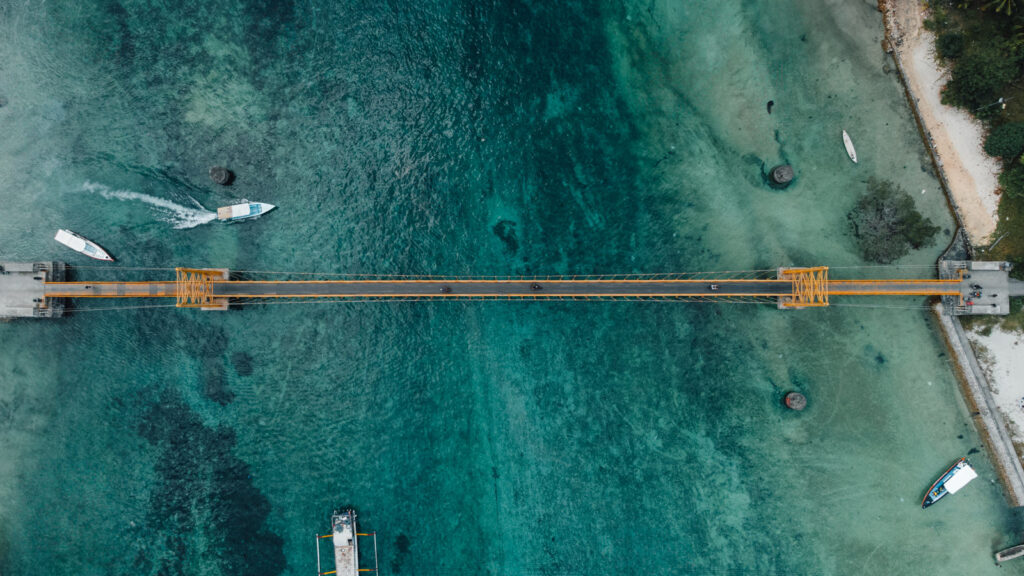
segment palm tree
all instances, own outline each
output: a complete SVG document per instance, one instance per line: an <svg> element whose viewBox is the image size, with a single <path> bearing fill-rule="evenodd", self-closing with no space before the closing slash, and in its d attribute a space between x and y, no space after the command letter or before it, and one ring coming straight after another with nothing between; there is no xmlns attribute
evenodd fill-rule
<svg viewBox="0 0 1024 576"><path fill-rule="evenodd" d="M1012 15L1013 10L1016 8L1016 0L992 0L983 6L983 11L994 6L996 12L1003 13L1008 16Z"/></svg>

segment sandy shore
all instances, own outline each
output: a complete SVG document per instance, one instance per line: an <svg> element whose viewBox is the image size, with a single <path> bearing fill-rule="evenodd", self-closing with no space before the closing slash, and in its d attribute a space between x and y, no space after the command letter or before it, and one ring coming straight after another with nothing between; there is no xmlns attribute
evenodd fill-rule
<svg viewBox="0 0 1024 576"><path fill-rule="evenodd" d="M886 21L895 55L902 63L908 90L917 104L919 116L929 136L948 184L952 198L970 240L975 246L987 244L996 227L998 200L997 190L999 165L997 160L988 156L982 149L984 130L982 124L964 111L941 104L941 91L948 78L948 72L939 66L934 57L934 35L923 28L924 8L919 0L889 0Z"/></svg>
<svg viewBox="0 0 1024 576"><path fill-rule="evenodd" d="M967 333L980 363L985 371L993 397L1004 418L1014 443L1018 448L1024 444L1024 377L1020 376L1024 373L1024 334L1004 331L996 326L987 337L975 329Z"/></svg>

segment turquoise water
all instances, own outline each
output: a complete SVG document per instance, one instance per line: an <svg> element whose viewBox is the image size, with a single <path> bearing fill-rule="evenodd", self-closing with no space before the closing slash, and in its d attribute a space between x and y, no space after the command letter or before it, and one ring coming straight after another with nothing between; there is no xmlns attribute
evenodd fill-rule
<svg viewBox="0 0 1024 576"><path fill-rule="evenodd" d="M156 308L78 312L63 321L0 323L0 572L7 576L47 571L83 574L311 574L315 569L313 534L327 529L332 509L355 504L364 528L379 531L382 574L915 574L995 572L990 552L1017 542L1021 521L1009 509L962 401L934 323L918 300L785 313L769 307L656 303L397 303L256 305L221 314ZM51 241L54 229L67 226L102 243L124 267L221 266L244 270L333 273L542 274L770 269L783 264L829 264L836 275L863 273L844 216L870 175L892 178L913 192L921 210L949 230L952 226L896 80L883 72L880 17L870 2L718 1L587 4L536 2L49 3L0 3L0 191L0 242L8 259L66 259L86 278L169 275L97 268ZM950 500L923 512L918 503L927 485L957 456L970 452L982 478ZM242 198L277 204L274 214L243 226L204 223L213 208ZM762 185L762 165L793 162L799 181L783 193ZM807 393L811 406L799 415L782 409L781 397L793 388ZM237 171L232 188L214 187L205 171L218 162ZM938 245L903 258L904 274L935 261ZM849 129L863 160L847 162L839 129Z"/></svg>

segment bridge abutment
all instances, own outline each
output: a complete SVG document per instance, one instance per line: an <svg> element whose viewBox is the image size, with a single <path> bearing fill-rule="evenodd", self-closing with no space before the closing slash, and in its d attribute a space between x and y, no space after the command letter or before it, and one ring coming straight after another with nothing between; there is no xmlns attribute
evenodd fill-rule
<svg viewBox="0 0 1024 576"><path fill-rule="evenodd" d="M48 298L44 291L47 282L60 282L66 279L66 263L57 261L24 263L0 261L0 319L19 318L47 318L64 316L64 298Z"/></svg>

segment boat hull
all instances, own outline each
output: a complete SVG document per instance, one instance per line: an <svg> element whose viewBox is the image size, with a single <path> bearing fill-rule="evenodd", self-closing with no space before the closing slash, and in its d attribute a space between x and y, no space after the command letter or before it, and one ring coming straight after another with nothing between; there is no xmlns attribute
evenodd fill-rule
<svg viewBox="0 0 1024 576"><path fill-rule="evenodd" d="M949 494L957 492L961 488L973 479L977 477L976 473L970 465L966 458L960 458L937 479L929 488L922 502L922 508L927 508L934 504Z"/></svg>
<svg viewBox="0 0 1024 576"><path fill-rule="evenodd" d="M1018 558L1024 556L1024 543L998 552L995 555L995 559L997 563Z"/></svg>
<svg viewBox="0 0 1024 576"><path fill-rule="evenodd" d="M851 139L848 133L843 129L843 139L845 148L849 157L854 163L858 163L857 154Z"/></svg>
<svg viewBox="0 0 1024 576"><path fill-rule="evenodd" d="M73 250L91 258L102 261L114 261L114 258L101 247L93 241L87 239L80 235L65 229L59 229L54 238L58 242Z"/></svg>
<svg viewBox="0 0 1024 576"><path fill-rule="evenodd" d="M258 218L263 215L275 209L275 205L265 203L251 202L217 208L217 217L220 221L229 222L236 222Z"/></svg>
<svg viewBox="0 0 1024 576"><path fill-rule="evenodd" d="M358 576L359 572L358 545L356 529L356 513L352 508L335 513L332 518L332 537L335 555L335 576Z"/></svg>

